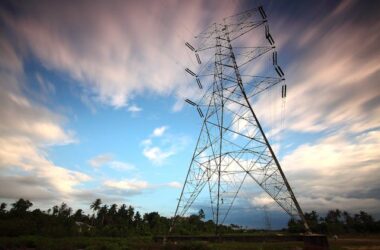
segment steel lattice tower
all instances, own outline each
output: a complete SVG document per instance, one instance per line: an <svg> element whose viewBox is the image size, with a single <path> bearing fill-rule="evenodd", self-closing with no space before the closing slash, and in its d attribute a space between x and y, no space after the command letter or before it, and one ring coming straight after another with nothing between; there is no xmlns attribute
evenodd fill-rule
<svg viewBox="0 0 380 250"><path fill-rule="evenodd" d="M203 189L207 188L210 196L210 205L214 220L217 226L216 230L218 234L218 225L223 224L228 214L233 207L234 202L246 180L251 178L291 216L299 216L304 224L306 231L310 231L300 206L258 119L252 104L259 94L272 87L284 81L284 74L277 62L277 54L267 21L267 17L262 7L258 7L240 14L225 18L222 23L214 23L196 37L194 45L186 43L187 47L194 53L199 66L198 70L185 69L203 91L202 96L198 101L186 99L189 104L194 106L203 120L201 130L174 216L173 225L177 216L184 216ZM266 56L271 62L268 68L261 67L257 61ZM248 32L255 32L256 36L252 39L243 39ZM286 97L286 85L282 85L282 97ZM249 46L250 42L262 43L257 46ZM201 58L209 58L203 64ZM252 75L254 67L258 74Z"/></svg>

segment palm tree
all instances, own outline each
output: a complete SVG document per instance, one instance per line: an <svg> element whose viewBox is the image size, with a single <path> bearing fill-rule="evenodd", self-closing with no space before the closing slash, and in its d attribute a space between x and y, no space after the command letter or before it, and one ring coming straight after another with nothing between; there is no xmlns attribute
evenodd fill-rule
<svg viewBox="0 0 380 250"><path fill-rule="evenodd" d="M91 208L94 212L94 213L101 208L100 207L100 206L102 203L101 199L97 198L99 199L96 199L90 206L90 210Z"/></svg>
<svg viewBox="0 0 380 250"><path fill-rule="evenodd" d="M105 217L107 215L108 211L108 207L107 205L103 205L102 208L101 206L98 212L98 218L102 217L100 218L102 218L101 225L104 225Z"/></svg>
<svg viewBox="0 0 380 250"><path fill-rule="evenodd" d="M90 205L90 209L92 209L94 213L93 212L93 216L97 210L98 211L100 208L100 206L102 203L101 199L97 198L99 199L97 199ZM94 225L94 221L93 219L93 223Z"/></svg>
<svg viewBox="0 0 380 250"><path fill-rule="evenodd" d="M109 210L108 209L108 213L112 216L114 216L117 212L117 204L112 204Z"/></svg>

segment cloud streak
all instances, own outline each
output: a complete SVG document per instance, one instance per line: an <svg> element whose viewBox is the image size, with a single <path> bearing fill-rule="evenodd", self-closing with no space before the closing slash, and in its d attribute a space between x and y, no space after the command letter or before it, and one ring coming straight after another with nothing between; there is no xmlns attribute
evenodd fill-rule
<svg viewBox="0 0 380 250"><path fill-rule="evenodd" d="M279 61L283 62L290 52L299 56L288 58L284 67L289 91L286 103L286 122L283 135L287 140L282 146L291 145L295 132L300 135L313 136L317 138L296 147L283 158L283 166L295 191L306 210L316 209L322 211L331 208L339 208L352 211L365 210L376 211L380 203L380 198L372 194L379 188L379 179L377 162L380 160L376 151L379 146L380 102L380 89L378 85L380 77L380 66L378 62L380 53L378 41L380 37L377 31L380 23L369 10L376 7L368 3L363 4L353 1L344 1L327 10L324 15L310 18L305 23L300 20L306 18L302 14L284 18L283 22L270 24L276 40L280 41ZM278 97L274 99L264 95L255 104L257 113L267 128L280 132L281 115L273 116L273 112L265 108L274 105L280 108L282 100ZM279 142L278 138L273 137L274 142ZM285 23L288 28L283 32ZM360 192L362 200L358 196Z"/></svg>
<svg viewBox="0 0 380 250"><path fill-rule="evenodd" d="M146 181L142 180L134 179L124 179L122 180L108 180L103 183L104 187L107 188L124 192L131 194L138 194L148 190L153 190L166 187L169 188L173 188L177 189L181 188L181 184L175 181L166 183L156 184L151 184Z"/></svg>
<svg viewBox="0 0 380 250"><path fill-rule="evenodd" d="M134 95L149 92L165 95L175 92L183 84L187 84L183 80L183 68L177 64L182 61L189 61L184 49L184 39L190 39L193 35L193 31L199 30L200 24L209 14L208 9L202 10L205 4L200 1L185 3L173 2L169 4L163 1L150 2L146 1L132 2L116 1L111 5L99 1L91 4L50 2L46 4L29 3L22 6L13 6L19 10L20 15L15 15L2 11L0 17L22 44L24 50L28 50L48 68L68 74L90 92L99 102L118 108L126 106L129 99ZM217 3L230 11L234 10L234 5L228 1ZM213 18L224 15L223 7L218 11L212 14Z"/></svg>
<svg viewBox="0 0 380 250"><path fill-rule="evenodd" d="M54 145L63 145L77 142L73 132L64 128L64 117L28 99L22 91L25 87L23 64L21 59L6 38L0 37L1 50L7 60L0 60L0 85L2 90L0 94L0 116L2 121L0 125L0 159L1 189L0 196L8 199L25 198L42 200L68 198L75 192L75 188L82 183L91 180L89 176L80 172L71 170L53 163L47 155L47 148Z"/></svg>

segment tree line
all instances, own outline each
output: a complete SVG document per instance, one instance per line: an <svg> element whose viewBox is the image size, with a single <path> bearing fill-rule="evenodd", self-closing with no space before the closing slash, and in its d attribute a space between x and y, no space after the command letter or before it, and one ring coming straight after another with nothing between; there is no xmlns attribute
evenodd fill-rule
<svg viewBox="0 0 380 250"><path fill-rule="evenodd" d="M146 213L142 214L132 206L112 204L112 205L103 204L101 199L97 199L89 205L93 214L85 214L83 210L79 209L75 211L65 203L53 206L45 211L40 210L39 208L32 210L33 203L25 199L19 199L7 209L7 204L3 203L0 204L0 236L8 236L35 235L57 237L70 236L106 236L115 237L138 236L163 235L167 234L172 223L172 219L161 215L157 212ZM335 210L331 210L324 217L319 215L314 211L305 214L306 220L314 233L334 234L351 233L373 233L380 232L380 221L376 221L372 216L365 212L361 211L360 213L352 215L345 211ZM175 217L176 222L172 232L174 234L188 235L205 234L214 234L216 226L212 220L205 220L205 215L203 210L199 210L198 214L194 214L187 217ZM288 223L288 228L282 230L292 233L298 233L303 232L303 227L300 220L290 219ZM219 226L218 231L222 233L235 233L247 231L240 226L231 224ZM248 232L253 232L256 230L248 230Z"/></svg>
<svg viewBox="0 0 380 250"><path fill-rule="evenodd" d="M0 236L38 235L55 237L85 235L86 236L100 236L123 237L134 235L145 236L162 234L167 234L172 221L169 218L162 216L157 212L153 212L142 214L132 206L112 204L112 205L103 204L100 198L89 204L93 214L85 214L83 210L79 209L75 211L65 203L53 206L45 211L38 209L31 210L33 203L28 200L20 199L7 208L7 204L3 203L0 204ZM212 220L204 221L204 210L200 210L198 214L194 214L188 217L176 217L176 225L172 231L176 234L190 234L213 233L215 230L215 225ZM232 228L227 226L220 226L220 229L224 231L232 230Z"/></svg>
<svg viewBox="0 0 380 250"><path fill-rule="evenodd" d="M366 233L376 233L380 232L380 220L376 220L369 214L363 211L353 215L346 211L342 211L338 209L328 211L325 216L320 216L315 210L309 213L305 213L305 217L310 227L311 231L315 233L330 234L343 234ZM303 226L300 220L290 219L288 223L288 230L294 233L303 232Z"/></svg>

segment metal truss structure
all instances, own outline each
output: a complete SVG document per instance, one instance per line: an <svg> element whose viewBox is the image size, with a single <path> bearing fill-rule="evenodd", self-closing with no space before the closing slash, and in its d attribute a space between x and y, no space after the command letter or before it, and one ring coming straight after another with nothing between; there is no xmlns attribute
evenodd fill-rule
<svg viewBox="0 0 380 250"><path fill-rule="evenodd" d="M173 225L177 216L184 216L192 206L202 190L208 189L211 209L218 234L218 225L223 224L233 206L235 200L244 184L249 178L256 183L284 210L291 216L299 216L304 224L306 231L310 231L306 220L289 183L256 115L253 106L260 94L278 84L283 84L284 74L281 68L277 63L277 54L267 21L267 17L262 6L239 14L225 18L222 23L215 23L209 26L195 38L193 45L189 43L185 44L194 54L199 69L192 69L186 68L186 71L198 86L201 93L199 100L186 99L187 103L195 107L203 121L200 134L191 161L187 175L174 216ZM282 97L286 97L286 85L282 85ZM260 63L263 58L269 58L269 67L267 61ZM255 33L253 37L243 36L248 33ZM208 59L202 63L203 58Z"/></svg>

